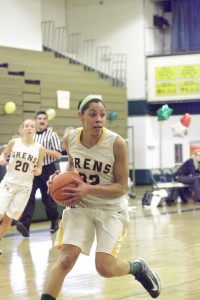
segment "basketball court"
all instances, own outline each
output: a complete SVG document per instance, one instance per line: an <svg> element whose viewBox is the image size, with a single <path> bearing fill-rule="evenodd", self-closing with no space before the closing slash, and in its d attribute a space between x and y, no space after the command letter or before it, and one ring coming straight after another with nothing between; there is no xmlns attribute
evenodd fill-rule
<svg viewBox="0 0 200 300"><path fill-rule="evenodd" d="M120 257L127 259L143 258L147 260L151 268L159 274L162 285L162 292L158 299L165 300L195 300L200 299L200 257L199 253L200 249L199 233L200 223L200 205L196 205L192 202L186 205L182 205L179 203L175 205L144 210L141 206L141 200L145 187L136 187L137 197L129 200L130 223L128 233L121 250ZM46 274L55 261L58 254L57 250L53 246L55 235L49 234L49 222L32 223L30 238L23 238L16 230L14 225L7 235L1 242L1 248L4 252L4 256L0 256L0 287L1 299L16 300L39 300ZM68 299L83 300L113 300L152 299L141 285L131 276L127 276L119 278L105 279L99 276L95 270L94 261L95 249L93 247L90 257L80 256L76 265L66 279L60 294L57 300L64 300Z"/></svg>

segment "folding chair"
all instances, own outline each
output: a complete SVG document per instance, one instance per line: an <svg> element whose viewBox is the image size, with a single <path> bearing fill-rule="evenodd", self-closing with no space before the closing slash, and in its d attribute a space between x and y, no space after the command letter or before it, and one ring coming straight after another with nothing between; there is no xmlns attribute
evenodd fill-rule
<svg viewBox="0 0 200 300"><path fill-rule="evenodd" d="M164 182L164 177L161 169L159 168L154 168L156 169L151 169L150 172L150 176L152 181L153 187L153 189L156 189L157 188L157 184L163 182Z"/></svg>
<svg viewBox="0 0 200 300"><path fill-rule="evenodd" d="M174 181L173 173L171 168L167 168L159 169L161 168L158 168L150 170L150 174L152 181L152 186L153 190L157 190L162 189L166 190L168 192L168 196L166 200L167 204L169 204L176 203L179 196L179 189L182 188L187 187L187 185L177 182Z"/></svg>
<svg viewBox="0 0 200 300"><path fill-rule="evenodd" d="M162 169L163 177L165 182L173 182L174 181L172 169L170 168L164 168Z"/></svg>

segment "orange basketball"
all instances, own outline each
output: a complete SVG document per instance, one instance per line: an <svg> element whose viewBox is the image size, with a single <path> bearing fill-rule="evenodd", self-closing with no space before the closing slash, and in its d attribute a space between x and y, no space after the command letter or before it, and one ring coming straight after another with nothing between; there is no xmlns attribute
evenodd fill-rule
<svg viewBox="0 0 200 300"><path fill-rule="evenodd" d="M66 198L66 196L62 196L63 192L62 188L65 187L76 188L77 186L77 185L74 181L73 183L73 179L76 179L81 180L81 177L76 173L71 172L68 172L64 173L60 173L54 177L52 183L51 183L49 188L50 194L54 201L58 204L62 206L67 206L62 202L69 199L71 197Z"/></svg>

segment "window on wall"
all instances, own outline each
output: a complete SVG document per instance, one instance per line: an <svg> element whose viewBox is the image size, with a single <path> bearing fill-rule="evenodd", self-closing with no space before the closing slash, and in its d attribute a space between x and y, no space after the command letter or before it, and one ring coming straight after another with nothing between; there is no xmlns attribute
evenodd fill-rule
<svg viewBox="0 0 200 300"><path fill-rule="evenodd" d="M182 163L183 159L183 145L181 144L175 144L175 164L178 164Z"/></svg>
<svg viewBox="0 0 200 300"><path fill-rule="evenodd" d="M172 53L188 51L199 51L200 47L200 41L199 37L200 23L199 15L200 7L200 0L173 0L171 10L172 8L172 30L171 47Z"/></svg>

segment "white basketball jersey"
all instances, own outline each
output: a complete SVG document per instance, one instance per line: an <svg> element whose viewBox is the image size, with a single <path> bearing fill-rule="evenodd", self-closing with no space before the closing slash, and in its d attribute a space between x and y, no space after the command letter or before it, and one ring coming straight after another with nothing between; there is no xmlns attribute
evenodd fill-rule
<svg viewBox="0 0 200 300"><path fill-rule="evenodd" d="M17 185L26 186L31 186L34 176L32 169L36 166L38 160L40 148L41 146L39 143L35 142L29 145L26 145L23 143L21 138L15 138L15 142L11 152L10 157L9 163L7 167L7 171L4 177L5 180L11 183L13 183Z"/></svg>
<svg viewBox="0 0 200 300"><path fill-rule="evenodd" d="M77 128L70 133L69 136L68 149L73 161L75 167L78 172L82 177L83 181L93 185L99 184L104 185L112 184L114 181L113 167L115 160L113 149L113 145L115 140L118 135L115 133L103 127L103 132L101 137L97 144L91 148L88 149L82 145L80 139L82 128ZM87 195L82 201L82 203L95 205L104 204L112 207L114 204L118 204L123 201L123 197L115 198L110 198L98 197L91 195Z"/></svg>

